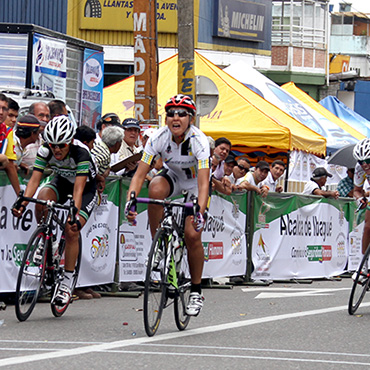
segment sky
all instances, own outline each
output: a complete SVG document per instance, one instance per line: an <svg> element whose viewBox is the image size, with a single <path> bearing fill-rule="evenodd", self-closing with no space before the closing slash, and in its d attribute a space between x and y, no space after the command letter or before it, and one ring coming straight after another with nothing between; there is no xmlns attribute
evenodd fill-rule
<svg viewBox="0 0 370 370"><path fill-rule="evenodd" d="M370 0L330 0L329 4L333 4L334 6L334 12L338 12L339 10L339 3L351 3L352 7L351 11L355 12L359 12L370 13Z"/></svg>

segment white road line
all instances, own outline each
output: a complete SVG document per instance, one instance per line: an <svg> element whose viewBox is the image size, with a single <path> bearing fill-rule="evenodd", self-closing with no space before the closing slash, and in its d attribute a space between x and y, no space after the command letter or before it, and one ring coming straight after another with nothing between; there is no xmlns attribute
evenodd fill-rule
<svg viewBox="0 0 370 370"><path fill-rule="evenodd" d="M340 365L344 364L349 365L356 365L369 366L370 364L369 362L365 363L363 362L328 360L316 359L296 358L282 357L260 356L238 355L233 354L231 355L209 354L191 353L167 352L155 352L139 351L121 350L123 351L115 350L109 350L103 352L112 353L138 354L147 355L154 355L175 356L198 357L225 358L251 359L264 360L283 361L296 362L323 363Z"/></svg>
<svg viewBox="0 0 370 370"><path fill-rule="evenodd" d="M178 338L205 334L225 330L244 327L252 325L301 317L324 314L346 310L348 306L340 306L287 314L270 316L242 321L234 322L199 328L190 330L159 335L150 338L146 337L124 340L70 349L61 350L53 352L40 354L29 355L18 357L13 357L0 360L0 367L18 364L28 363L33 361L48 360L55 358L67 357L101 351L141 344L146 343L150 343ZM366 307L370 306L370 303L363 303L361 307Z"/></svg>

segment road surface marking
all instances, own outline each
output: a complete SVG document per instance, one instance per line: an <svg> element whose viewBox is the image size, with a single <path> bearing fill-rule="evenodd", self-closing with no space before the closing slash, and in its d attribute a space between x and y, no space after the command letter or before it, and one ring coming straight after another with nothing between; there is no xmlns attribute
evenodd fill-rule
<svg viewBox="0 0 370 370"><path fill-rule="evenodd" d="M30 355L7 358L0 360L0 367L28 363L36 361L81 355L96 352L110 350L124 347L174 339L197 335L201 335L230 329L246 327L252 325L297 318L324 314L347 310L348 306L340 306L292 313L270 316L242 321L240 321L193 329L181 332L168 333L149 338L143 337L87 346L70 349L66 349L52 352ZM360 307L369 307L370 303L363 303Z"/></svg>

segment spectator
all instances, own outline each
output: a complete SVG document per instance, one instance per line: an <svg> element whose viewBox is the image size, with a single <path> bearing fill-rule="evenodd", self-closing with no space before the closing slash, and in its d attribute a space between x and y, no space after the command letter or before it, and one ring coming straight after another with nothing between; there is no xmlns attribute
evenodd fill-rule
<svg viewBox="0 0 370 370"><path fill-rule="evenodd" d="M212 177L212 189L227 195L230 195L232 191L232 185L228 177L232 174L233 170L233 169L237 164L235 157L233 154L229 154L225 160L224 163L224 175L222 179L221 180L215 179L217 178Z"/></svg>
<svg viewBox="0 0 370 370"><path fill-rule="evenodd" d="M142 146L144 149L146 144L146 143L151 135L158 131L154 128L149 128L145 130L144 131L141 138Z"/></svg>
<svg viewBox="0 0 370 370"><path fill-rule="evenodd" d="M0 93L0 154L6 155L8 162L4 169L15 192L18 195L20 191L20 186L15 163L16 159L16 155L14 151L14 134L12 128L5 125L4 121L6 120L8 112L8 98L4 94Z"/></svg>
<svg viewBox="0 0 370 370"><path fill-rule="evenodd" d="M50 111L50 119L54 118L54 117L63 115L68 116L68 111L66 107L66 105L63 101L58 99L54 99L48 103L48 107Z"/></svg>
<svg viewBox="0 0 370 370"><path fill-rule="evenodd" d="M253 191L262 196L262 197L266 197L268 193L268 187L263 184L263 180L265 180L267 176L270 169L269 165L266 161L260 160L256 165L254 172L248 172L244 180L238 185L234 186L235 191L245 190L249 191Z"/></svg>
<svg viewBox="0 0 370 370"><path fill-rule="evenodd" d="M29 109L29 114L33 115L38 119L40 123L39 136L38 140L34 143L29 144L25 149L23 157L22 162L28 166L29 168L33 166L36 158L37 152L39 148L44 142L43 137L43 132L46 125L50 119L50 112L47 104L43 102L32 103Z"/></svg>
<svg viewBox="0 0 370 370"><path fill-rule="evenodd" d="M249 172L250 166L250 162L248 158L239 158L236 165L235 165L233 169L233 173L229 176L230 181L232 185L232 192L236 191L236 186L240 185L246 178L247 173Z"/></svg>
<svg viewBox="0 0 370 370"><path fill-rule="evenodd" d="M138 120L133 118L128 118L123 121L122 126L124 129L124 138L118 153L119 160L122 160L135 154L140 152L135 145L138 139L140 131L140 126ZM137 162L132 162L126 165L126 169L118 173L123 174L127 176L133 175L133 174L137 167ZM112 164L114 163L112 160Z"/></svg>
<svg viewBox="0 0 370 370"><path fill-rule="evenodd" d="M339 192L339 196L344 197L353 197L354 184L353 180L354 176L354 168L348 168L347 171L347 176L344 178L338 183L337 190Z"/></svg>
<svg viewBox="0 0 370 370"><path fill-rule="evenodd" d="M117 114L113 113L108 113L103 116L103 118L102 116L98 122L96 127L98 131L96 135L96 141L94 142L98 143L101 139L103 131L105 128L113 125L121 127L121 123L120 119Z"/></svg>
<svg viewBox="0 0 370 370"><path fill-rule="evenodd" d="M8 106L9 106L8 110L8 114L6 119L4 122L6 125L12 128L14 128L15 125L17 120L20 107L19 106L17 102L11 98L8 98Z"/></svg>
<svg viewBox="0 0 370 370"><path fill-rule="evenodd" d="M33 144L39 139L39 135L40 121L35 117L31 113L20 118L17 123L14 130L14 145L15 151L17 158L16 162L19 168L23 170L28 176L29 172L29 165L23 162L23 158L26 152L26 148L29 144Z"/></svg>
<svg viewBox="0 0 370 370"><path fill-rule="evenodd" d="M280 193L283 191L283 187L278 185L277 184L277 183L279 179L283 174L285 170L285 165L283 161L279 160L275 160L271 165L270 167L270 171L267 176L267 177L262 183L262 184L267 186L271 192L276 192Z"/></svg>
<svg viewBox="0 0 370 370"><path fill-rule="evenodd" d="M214 154L216 154L220 157L221 161L213 172L212 174L215 179L220 180L223 178L224 174L224 162L226 158L229 154L231 150L231 143L227 138L223 137L222 137L220 138L219 138L215 141L215 145Z"/></svg>
<svg viewBox="0 0 370 370"><path fill-rule="evenodd" d="M29 108L29 112L27 113L34 115L39 120L41 125L40 130L42 133L47 123L49 122L50 118L50 112L49 108L47 104L43 102L37 102L32 104Z"/></svg>
<svg viewBox="0 0 370 370"><path fill-rule="evenodd" d="M97 165L99 174L105 177L107 177L109 173L111 158L111 153L117 153L121 147L122 141L124 137L124 131L120 128L115 126L111 126L106 128L103 132L101 141L95 145L91 152Z"/></svg>
<svg viewBox="0 0 370 370"><path fill-rule="evenodd" d="M82 143L88 147L89 151L93 148L96 136L96 134L94 130L88 126L84 125L77 127L76 132L74 138L78 140Z"/></svg>
<svg viewBox="0 0 370 370"><path fill-rule="evenodd" d="M325 197L332 197L336 199L340 196L338 191L330 191L322 190L322 187L324 187L328 177L333 177L324 167L317 167L313 172L311 180L307 182L303 190L303 194L312 195L317 195Z"/></svg>
<svg viewBox="0 0 370 370"><path fill-rule="evenodd" d="M221 159L219 155L214 153L211 157L211 169L212 173L214 172L221 161Z"/></svg>

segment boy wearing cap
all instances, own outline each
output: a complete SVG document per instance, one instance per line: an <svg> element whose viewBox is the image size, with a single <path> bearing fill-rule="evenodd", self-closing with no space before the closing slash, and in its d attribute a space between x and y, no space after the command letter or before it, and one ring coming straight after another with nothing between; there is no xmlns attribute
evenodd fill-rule
<svg viewBox="0 0 370 370"><path fill-rule="evenodd" d="M262 196L262 197L266 197L268 193L269 189L267 186L263 185L263 180L265 180L270 170L269 164L265 161L259 161L256 165L254 172L248 172L245 177L245 180L238 185L235 186L235 191L247 190L248 191L253 191Z"/></svg>
<svg viewBox="0 0 370 370"><path fill-rule="evenodd" d="M39 136L39 132L40 124L39 120L34 116L29 114L19 119L15 127L14 132L14 146L15 152L17 157L16 164L28 174L29 169L29 165L23 162L23 158L25 154L27 145L34 143L38 140Z"/></svg>
<svg viewBox="0 0 370 370"><path fill-rule="evenodd" d="M303 190L303 194L312 195L317 195L325 197L332 197L336 199L340 196L338 191L330 191L322 190L322 188L325 184L327 180L327 177L333 177L324 167L317 167L313 172L311 180L307 182Z"/></svg>
<svg viewBox="0 0 370 370"><path fill-rule="evenodd" d="M232 175L233 169L237 164L237 163L233 154L229 154L224 161L224 175L221 180L216 179L213 175L212 178L212 189L227 195L230 195L232 191L232 184L229 178L230 175Z"/></svg>

